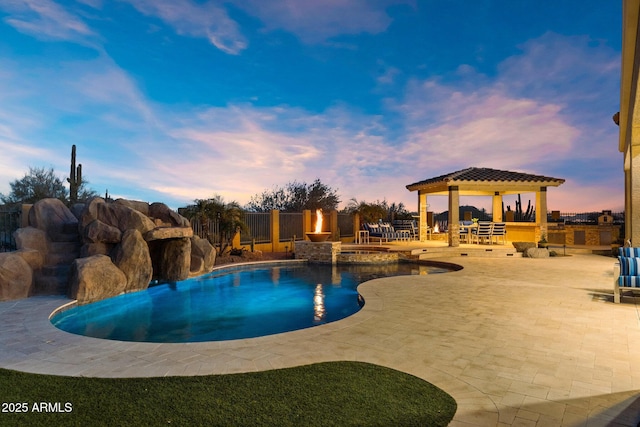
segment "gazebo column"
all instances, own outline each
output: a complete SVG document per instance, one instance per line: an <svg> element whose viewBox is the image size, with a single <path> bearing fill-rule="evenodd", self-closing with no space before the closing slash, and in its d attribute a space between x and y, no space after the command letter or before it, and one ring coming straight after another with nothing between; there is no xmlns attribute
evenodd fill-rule
<svg viewBox="0 0 640 427"><path fill-rule="evenodd" d="M459 232L459 186L450 186L449 189L448 205L449 209L448 218L448 238L450 247L458 247L460 239Z"/></svg>
<svg viewBox="0 0 640 427"><path fill-rule="evenodd" d="M502 214L503 214L502 200L502 196L500 192L496 191L493 196L492 209L492 218L493 222L502 222L503 220Z"/></svg>
<svg viewBox="0 0 640 427"><path fill-rule="evenodd" d="M540 190L536 192L536 229L539 230L539 234L537 231L535 238L538 242L543 235L547 236L547 187L540 187Z"/></svg>
<svg viewBox="0 0 640 427"><path fill-rule="evenodd" d="M418 191L418 201L419 223L419 237L420 241L427 241L427 229L428 231L427 214L428 209L427 200L427 193L423 193L422 191Z"/></svg>

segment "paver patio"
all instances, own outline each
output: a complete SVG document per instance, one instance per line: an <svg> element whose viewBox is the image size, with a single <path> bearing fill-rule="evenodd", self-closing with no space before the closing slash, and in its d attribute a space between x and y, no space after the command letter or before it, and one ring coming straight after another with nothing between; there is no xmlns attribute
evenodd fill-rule
<svg viewBox="0 0 640 427"><path fill-rule="evenodd" d="M461 264L465 269L445 274L376 279L358 287L367 304L359 313L340 321L305 330L252 339L212 343L164 344L118 342L77 336L57 330L47 321L51 311L69 300L62 297L40 297L0 303L0 367L36 373L113 377L221 374L271 369L332 360L354 360L379 364L413 374L442 388L454 397L459 407L451 426L637 426L640 421L640 310L637 299L624 297L621 304L612 304L612 258L594 255L575 255L548 259L456 257L442 260Z"/></svg>

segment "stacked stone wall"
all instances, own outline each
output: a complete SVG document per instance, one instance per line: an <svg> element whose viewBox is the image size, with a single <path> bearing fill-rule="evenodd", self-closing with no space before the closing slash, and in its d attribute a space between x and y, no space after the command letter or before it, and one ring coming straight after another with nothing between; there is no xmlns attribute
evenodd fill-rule
<svg viewBox="0 0 640 427"><path fill-rule="evenodd" d="M295 255L296 259L306 259L312 263L321 263L334 264L337 260L337 255L341 250L341 242L316 242L304 241L302 242L297 242Z"/></svg>
<svg viewBox="0 0 640 427"><path fill-rule="evenodd" d="M359 253L356 251L355 253L349 252L342 252L337 255L337 260L339 264L374 264L397 263L399 258L397 253L394 252L372 251L364 253Z"/></svg>

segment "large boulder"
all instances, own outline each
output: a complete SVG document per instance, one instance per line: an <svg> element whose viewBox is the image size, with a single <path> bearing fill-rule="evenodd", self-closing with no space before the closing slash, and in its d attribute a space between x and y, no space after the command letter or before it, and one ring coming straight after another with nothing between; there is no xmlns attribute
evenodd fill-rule
<svg viewBox="0 0 640 427"><path fill-rule="evenodd" d="M149 205L147 202L130 200L124 199L116 199L114 203L123 205L133 209L141 213L146 216L150 216L149 211Z"/></svg>
<svg viewBox="0 0 640 427"><path fill-rule="evenodd" d="M29 265L34 272L43 268L45 259L43 253L37 250L29 249L22 249L12 252L23 258Z"/></svg>
<svg viewBox="0 0 640 427"><path fill-rule="evenodd" d="M529 248L536 248L537 244L533 242L512 242L512 244L516 250L518 252L523 253Z"/></svg>
<svg viewBox="0 0 640 427"><path fill-rule="evenodd" d="M191 239L191 249L190 272L190 276L198 276L212 271L215 264L216 256L216 250L208 241L197 236L193 236Z"/></svg>
<svg viewBox="0 0 640 427"><path fill-rule="evenodd" d="M14 232L14 238L18 249L25 249L36 250L40 252L44 255L48 252L48 241L46 231L41 230L34 227L25 227L19 229Z"/></svg>
<svg viewBox="0 0 640 427"><path fill-rule="evenodd" d="M18 247L22 252L21 256L31 266L34 280L31 295L63 293L67 293L68 276L71 262L79 256L78 218L59 200L49 198L38 201L31 208L28 215L30 226L17 230L14 234Z"/></svg>
<svg viewBox="0 0 640 427"><path fill-rule="evenodd" d="M153 221L143 214L136 210L121 204L111 203L105 203L103 204L98 204L97 207L98 219L107 224L117 228L123 232L129 229L137 229L143 235L156 227Z"/></svg>
<svg viewBox="0 0 640 427"><path fill-rule="evenodd" d="M154 229L155 225L152 220L142 213L130 207L123 203L108 203L102 198L97 197L90 200L87 204L79 222L80 231L83 236L85 235L84 229L90 225L93 221L98 220L105 224L116 228L123 232L129 229L137 229L143 235L149 231Z"/></svg>
<svg viewBox="0 0 640 427"><path fill-rule="evenodd" d="M527 248L524 253L524 257L535 258L547 258L550 256L547 248L540 248L534 247L532 248Z"/></svg>
<svg viewBox="0 0 640 427"><path fill-rule="evenodd" d="M83 237L84 241L90 243L119 243L122 238L122 231L118 228L114 227L96 219L90 223L84 228Z"/></svg>
<svg viewBox="0 0 640 427"><path fill-rule="evenodd" d="M104 255L109 255L115 246L115 244L102 243L101 242L97 243L86 243L81 247L80 252L80 257L85 258L83 257L88 257L99 254Z"/></svg>
<svg viewBox="0 0 640 427"><path fill-rule="evenodd" d="M146 241L160 240L164 240L182 238L189 238L194 235L192 227L160 227L146 233L144 237Z"/></svg>
<svg viewBox="0 0 640 427"><path fill-rule="evenodd" d="M123 235L121 243L115 247L112 257L114 264L121 270L122 270L127 278L127 285L125 291L128 292L147 289L153 274L152 262L147 244L138 230L127 230Z"/></svg>
<svg viewBox="0 0 640 427"><path fill-rule="evenodd" d="M83 210L80 216L79 223L79 231L81 235L84 233L84 228L88 226L92 222L98 219L98 206L107 202L101 197L93 197L86 202Z"/></svg>
<svg viewBox="0 0 640 427"><path fill-rule="evenodd" d="M114 265L109 257L104 255L96 255L86 258L77 258L72 265L70 283L70 288L69 297L77 300L78 304L86 304L92 302L119 295L125 292L127 285L127 277L119 268Z"/></svg>
<svg viewBox="0 0 640 427"><path fill-rule="evenodd" d="M20 255L15 252L9 252L7 253L0 253L0 300L4 301L25 298L30 295L33 284L33 271L27 262Z"/></svg>
<svg viewBox="0 0 640 427"><path fill-rule="evenodd" d="M36 202L29 211L29 225L46 232L50 240L60 242L77 240L77 229L78 221L74 214L70 211L62 201L52 198L47 198Z"/></svg>
<svg viewBox="0 0 640 427"><path fill-rule="evenodd" d="M157 202L153 203L149 206L149 216L157 221L157 225L169 226L174 227L190 227L190 221L184 217L176 212L170 209L166 204Z"/></svg>

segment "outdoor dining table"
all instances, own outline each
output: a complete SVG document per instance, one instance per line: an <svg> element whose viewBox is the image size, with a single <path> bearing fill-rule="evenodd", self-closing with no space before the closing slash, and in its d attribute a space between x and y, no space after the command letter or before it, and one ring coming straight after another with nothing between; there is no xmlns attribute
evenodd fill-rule
<svg viewBox="0 0 640 427"><path fill-rule="evenodd" d="M471 241L472 229L478 227L478 222L473 222L472 224L466 225L459 225L463 228L466 228L467 230L467 243L471 243Z"/></svg>

